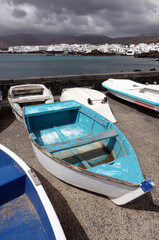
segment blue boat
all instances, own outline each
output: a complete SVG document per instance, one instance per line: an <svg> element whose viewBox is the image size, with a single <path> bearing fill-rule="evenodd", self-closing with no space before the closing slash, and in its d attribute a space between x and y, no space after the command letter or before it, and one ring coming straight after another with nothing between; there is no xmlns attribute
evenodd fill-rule
<svg viewBox="0 0 159 240"><path fill-rule="evenodd" d="M0 240L53 240L55 239L62 240L66 239L59 221L55 212L40 182L36 176L26 164L16 155L11 151L2 145L0 145Z"/></svg>
<svg viewBox="0 0 159 240"><path fill-rule="evenodd" d="M23 118L26 129L33 148L38 159L43 166L50 172L58 178L77 187L108 196L115 204L122 205L140 196L153 189L154 184L148 179L144 178L136 155L130 143L118 128L114 124L107 120L96 112L85 106L75 101L64 101L45 105L28 106L23 108Z"/></svg>

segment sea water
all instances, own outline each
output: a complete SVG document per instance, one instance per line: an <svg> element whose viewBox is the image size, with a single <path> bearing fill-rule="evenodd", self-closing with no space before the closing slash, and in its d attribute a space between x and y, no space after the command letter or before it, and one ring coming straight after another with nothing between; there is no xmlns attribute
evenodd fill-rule
<svg viewBox="0 0 159 240"><path fill-rule="evenodd" d="M132 56L48 56L44 54L0 54L0 79L23 78L29 77L48 76L53 76L87 74L112 73L117 72L126 72L133 71L136 69L143 71L148 71L153 68L159 71L159 63L156 59L148 58L135 58Z"/></svg>

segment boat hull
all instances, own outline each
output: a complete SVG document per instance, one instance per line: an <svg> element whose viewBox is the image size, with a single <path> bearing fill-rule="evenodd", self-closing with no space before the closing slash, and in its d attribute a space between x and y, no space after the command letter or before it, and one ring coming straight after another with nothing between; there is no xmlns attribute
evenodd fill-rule
<svg viewBox="0 0 159 240"><path fill-rule="evenodd" d="M136 187L132 187L121 183L109 180L103 179L99 177L91 175L90 175L86 172L84 173L68 167L58 162L53 160L50 154L50 157L42 151L33 143L31 143L36 156L39 161L47 171L48 171L56 177L63 181L79 188L81 188L93 192L104 195L111 199L115 204L119 205L123 205L147 193L143 191L140 186ZM154 185L151 181L152 186L148 191L152 190L152 189Z"/></svg>
<svg viewBox="0 0 159 240"><path fill-rule="evenodd" d="M140 99L141 100L136 99L135 97L131 97L127 95L117 92L113 91L114 90L109 90L109 91L111 94L124 100L127 101L131 102L137 105L139 105L146 108L159 112L159 106L154 105L146 102L145 101Z"/></svg>
<svg viewBox="0 0 159 240"><path fill-rule="evenodd" d="M63 89L60 99L60 101L74 100L82 104L98 113L113 123L115 123L117 122L110 108L108 100L105 95L103 93L93 89L85 88L69 88L67 89ZM88 99L92 100L91 101L91 104L88 103ZM106 97L106 101L105 99Z"/></svg>

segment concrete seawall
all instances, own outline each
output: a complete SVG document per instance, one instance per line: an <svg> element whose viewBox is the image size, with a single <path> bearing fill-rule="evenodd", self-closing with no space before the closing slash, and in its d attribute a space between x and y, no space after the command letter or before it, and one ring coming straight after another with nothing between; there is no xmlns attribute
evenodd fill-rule
<svg viewBox="0 0 159 240"><path fill-rule="evenodd" d="M87 86L88 87L92 87L97 90L101 91L105 89L101 86L101 83L105 80L110 78L129 79L142 83L147 83L145 82L152 83L157 82L159 85L159 71L150 71L148 72L124 72L116 73L94 74L75 75L55 76L33 77L26 78L10 79L0 79L0 88L5 99L7 96L8 90L11 86L20 84L35 83L41 83L52 90L53 95L60 95L63 88Z"/></svg>

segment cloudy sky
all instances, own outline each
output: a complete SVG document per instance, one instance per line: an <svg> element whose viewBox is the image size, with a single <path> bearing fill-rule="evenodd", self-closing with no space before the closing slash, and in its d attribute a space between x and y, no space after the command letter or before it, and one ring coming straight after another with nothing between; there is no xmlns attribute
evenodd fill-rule
<svg viewBox="0 0 159 240"><path fill-rule="evenodd" d="M112 37L135 36L144 33L159 33L159 0L0 0L0 35L8 35L14 33L45 33L68 34L72 34L76 35L83 34L100 34Z"/></svg>

